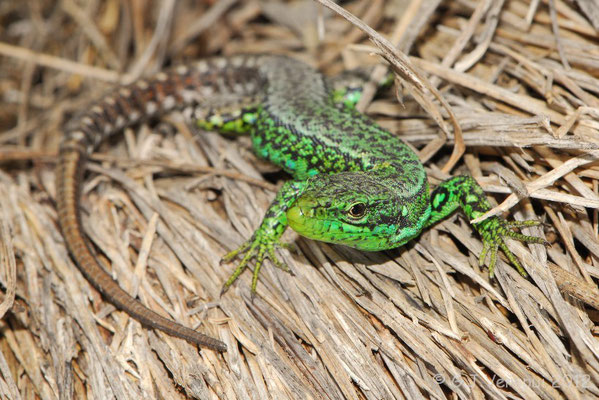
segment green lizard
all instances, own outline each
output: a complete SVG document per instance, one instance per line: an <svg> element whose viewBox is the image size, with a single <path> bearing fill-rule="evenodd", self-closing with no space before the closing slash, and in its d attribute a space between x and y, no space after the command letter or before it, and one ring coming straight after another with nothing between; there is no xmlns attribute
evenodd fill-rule
<svg viewBox="0 0 599 400"><path fill-rule="evenodd" d="M226 262L242 255L241 262L223 287L229 288L251 262L255 261L251 290L255 292L261 266L268 257L276 267L289 270L274 253L287 226L306 237L326 242L341 244L368 251L376 251L399 247L420 234L422 230L461 209L469 219L477 218L491 208L480 186L470 176L459 176L444 181L431 192L423 165L410 147L354 108L360 94L360 85L352 85L355 75L349 74L336 79L327 79L312 68L298 61L282 56L250 56L205 59L191 66L184 66L118 90L105 98L81 117L62 142L57 177L57 201L60 225L71 253L86 278L114 304L144 324L222 352L227 348L223 343L182 326L147 309L119 287L99 265L82 236L80 223L79 194L86 156L101 142L111 134L144 118L179 109L200 127L235 133L250 133L254 149L257 155L279 166L291 175L291 179L284 184L269 207L261 224L249 240L223 258ZM489 254L489 275L493 275L498 249L502 250L522 275L527 274L505 244L506 237L533 243L544 243L542 238L521 235L510 228L535 225L535 221L509 222L497 216L473 225L484 241L481 264Z"/></svg>

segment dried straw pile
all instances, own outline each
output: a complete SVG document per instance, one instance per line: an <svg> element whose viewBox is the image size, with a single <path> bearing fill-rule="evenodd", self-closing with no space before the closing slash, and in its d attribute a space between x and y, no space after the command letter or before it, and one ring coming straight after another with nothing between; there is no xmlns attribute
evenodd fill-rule
<svg viewBox="0 0 599 400"><path fill-rule="evenodd" d="M194 135L175 113L154 124L138 126L103 147L96 156L84 188L84 226L100 258L122 285L151 308L229 343L229 353L199 352L187 343L144 328L105 302L82 277L69 258L56 225L54 173L55 153L65 122L108 88L174 64L216 53L260 52L292 54L330 74L358 66L383 62L376 52L400 67L406 64L387 43L375 37L376 48L364 32L312 1L203 0L195 1L3 0L0 4L0 140L2 163L0 175L0 235L1 277L0 398L193 398L314 399L467 398L586 398L599 396L599 343L597 339L599 256L597 233L599 198L599 79L598 2L590 0L401 1L357 0L342 5L411 56L411 60L443 95L464 132L453 131L449 112L426 90L413 89L415 76L407 74L402 107L391 91L361 106L420 151L433 185L450 174L469 171L515 219L540 219L546 224L525 233L546 236L550 246L509 244L532 277L525 279L501 261L493 281L476 260L482 244L461 215L440 224L401 250L371 254L299 239L291 231L284 237L299 244L300 254L281 253L296 274L294 278L270 266L263 269L256 299L250 301L248 273L221 299L219 289L234 266L219 266L219 257L252 234L283 176L272 172L267 182L259 172L274 170L257 162L244 139L232 141L213 133ZM461 138L468 148L459 160ZM447 121L439 130L439 115Z"/></svg>

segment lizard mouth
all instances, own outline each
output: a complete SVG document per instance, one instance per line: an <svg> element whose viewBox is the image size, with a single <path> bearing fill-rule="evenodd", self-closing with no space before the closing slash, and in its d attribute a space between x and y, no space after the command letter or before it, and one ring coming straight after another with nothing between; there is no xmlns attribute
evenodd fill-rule
<svg viewBox="0 0 599 400"><path fill-rule="evenodd" d="M324 207L315 200L305 197L301 197L288 209L286 213L288 225L299 234L307 238L330 243L343 244L352 247L360 248L357 242L361 239L361 234L353 227L327 215Z"/></svg>
<svg viewBox="0 0 599 400"><path fill-rule="evenodd" d="M334 222L327 218L323 208L319 206L318 202L308 197L301 197L287 210L286 214L289 227L290 227L299 234L307 238L330 242L330 231Z"/></svg>
<svg viewBox="0 0 599 400"><path fill-rule="evenodd" d="M297 201L286 212L289 227L301 235L310 238L319 238L314 233L314 227L315 223L314 218L314 208L305 204L300 204L303 202Z"/></svg>
<svg viewBox="0 0 599 400"><path fill-rule="evenodd" d="M303 237L324 242L343 245L365 251L377 251L397 247L394 242L386 240L394 232L386 232L382 224L374 228L370 226L353 224L336 218L327 212L325 205L329 200L319 200L304 195L296 200L286 212L288 226Z"/></svg>

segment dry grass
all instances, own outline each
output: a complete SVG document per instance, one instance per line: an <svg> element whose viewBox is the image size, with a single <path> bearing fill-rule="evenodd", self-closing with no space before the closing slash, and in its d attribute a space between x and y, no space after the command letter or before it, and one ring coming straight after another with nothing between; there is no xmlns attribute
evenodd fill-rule
<svg viewBox="0 0 599 400"><path fill-rule="evenodd" d="M191 1L5 0L0 3L0 159L0 259L2 288L0 354L0 398L191 398L314 399L467 398L590 398L599 396L599 343L597 339L599 258L598 224L599 192L599 5L593 0L428 1L358 0L342 4L388 40L374 34L372 43L361 29L313 2L218 0ZM257 162L246 139L230 140L213 133L194 135L177 114L126 132L97 152L84 188L84 227L98 254L122 285L153 309L226 342L231 350L224 354L201 351L183 341L144 328L107 303L85 281L68 256L56 224L54 174L55 153L66 121L113 85L153 73L166 65L218 53L260 52L289 54L331 74L358 66L377 63L372 80L388 71L381 53L406 80L402 107L391 92L359 105L420 151L433 185L451 174L469 171L512 218L542 220L546 225L524 232L547 237L550 246L509 244L531 276L526 280L502 260L492 281L476 259L482 244L462 215L441 223L400 250L370 254L301 239L289 231L283 238L298 243L299 254L280 253L296 274L292 277L272 267L263 268L256 298L251 301L248 272L221 298L218 292L234 266L219 266L219 257L242 242L256 228L277 187L259 173L273 169ZM466 152L461 159L460 135L449 119L451 111L462 128ZM435 86L451 109L434 99ZM408 60L394 50L394 45L413 56ZM285 177L272 173L276 184Z"/></svg>

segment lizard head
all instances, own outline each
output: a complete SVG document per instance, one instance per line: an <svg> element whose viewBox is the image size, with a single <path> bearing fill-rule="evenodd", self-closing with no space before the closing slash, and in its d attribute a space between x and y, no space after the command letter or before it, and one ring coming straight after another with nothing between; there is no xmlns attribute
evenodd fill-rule
<svg viewBox="0 0 599 400"><path fill-rule="evenodd" d="M378 181L370 175L359 172L345 172L331 175L319 175L310 179L307 186L286 213L289 226L299 234L308 238L326 242L340 244L366 251L375 251L398 247L419 233L421 226L410 218L412 208L410 204L403 200L383 182Z"/></svg>

